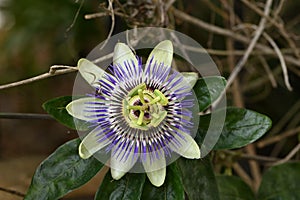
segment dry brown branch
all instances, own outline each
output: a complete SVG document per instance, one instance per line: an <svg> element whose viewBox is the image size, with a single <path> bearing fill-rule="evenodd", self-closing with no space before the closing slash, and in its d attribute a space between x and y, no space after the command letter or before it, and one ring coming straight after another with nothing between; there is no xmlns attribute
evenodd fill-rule
<svg viewBox="0 0 300 200"><path fill-rule="evenodd" d="M30 83L48 78L54 76L65 74L77 71L77 67L66 66L62 65L55 65L51 67L50 68L49 72L43 74L27 79L11 83L2 85L0 86L0 90L14 87Z"/></svg>
<svg viewBox="0 0 300 200"><path fill-rule="evenodd" d="M0 187L0 191L11 194L17 196L21 197L25 197L25 194L18 191L6 188L2 187Z"/></svg>
<svg viewBox="0 0 300 200"><path fill-rule="evenodd" d="M273 165L277 165L282 164L289 161L299 150L300 152L300 143L298 143L289 153L286 157L272 164Z"/></svg>
<svg viewBox="0 0 300 200"><path fill-rule="evenodd" d="M267 20L279 30L279 32L288 43L290 47L294 50L294 53L297 58L300 58L300 51L298 50L296 45L284 27L283 23L277 22L275 19L265 15L263 11L259 9L256 5L247 0L241 0L244 4L261 16L267 17L266 18ZM283 5L284 1L281 1L279 6L275 13L276 18L279 18L278 14L280 11Z"/></svg>
<svg viewBox="0 0 300 200"><path fill-rule="evenodd" d="M226 88L228 88L237 76L247 61L256 44L258 40L262 34L265 27L266 22L266 18L263 16L260 21L258 27L255 32L255 34L250 43L244 55L237 64L235 68L232 72L228 79L227 83ZM272 4L272 0L267 0L264 12L265 16L268 16L270 12L270 9Z"/></svg>
<svg viewBox="0 0 300 200"><path fill-rule="evenodd" d="M289 79L288 72L284 57L282 53L279 48L275 42L268 34L264 32L263 34L262 34L264 38L268 41L275 51L280 61L283 73L284 79L285 84L288 90L291 91L292 91L292 88L290 84ZM243 24L239 24L238 29L251 28L255 30L256 30L259 28L255 25Z"/></svg>
<svg viewBox="0 0 300 200"><path fill-rule="evenodd" d="M184 48L187 50L202 53L206 53L206 52L212 55L219 56L228 56L232 54L236 56L241 56L245 54L245 50L232 50L232 51L216 49L209 49L199 48L191 46L185 45L183 44L182 48ZM264 55L277 56L277 53L273 51L267 51L253 50L251 53L251 55L256 55L254 56L260 55ZM280 49L280 51L284 54L291 54L293 50L289 49Z"/></svg>
<svg viewBox="0 0 300 200"><path fill-rule="evenodd" d="M180 19L195 25L206 30L210 32L213 32L217 34L229 37L231 37L236 40L248 44L252 41L247 37L242 35L226 29L213 25L203 21L202 20L195 17L189 15L184 12L179 10L173 7L172 11L175 16L176 17ZM270 53L275 53L274 50L267 46L263 44L257 43L256 48L265 53L272 54ZM286 61L299 67L300 67L300 61L297 59L291 56L286 55L285 58Z"/></svg>
<svg viewBox="0 0 300 200"><path fill-rule="evenodd" d="M259 59L267 74L269 79L272 86L272 87L276 88L277 87L277 83L275 77L266 60L263 56L259 55L258 58Z"/></svg>
<svg viewBox="0 0 300 200"><path fill-rule="evenodd" d="M222 17L223 19L228 20L228 16L226 12L215 5L212 1L208 0L203 0L203 3L207 5L212 11Z"/></svg>
<svg viewBox="0 0 300 200"><path fill-rule="evenodd" d="M284 132L278 135L273 136L269 138L267 138L258 142L257 145L257 147L262 148L266 146L283 140L283 139L287 139L285 138L293 136L296 134L300 132L300 127L296 127L296 128L291 129Z"/></svg>
<svg viewBox="0 0 300 200"><path fill-rule="evenodd" d="M113 0L108 0L108 4L109 4L107 9L110 11L111 19L111 26L110 30L106 39L100 48L100 50L104 48L106 45L109 39L112 35L115 25L115 17L113 5Z"/></svg>
<svg viewBox="0 0 300 200"><path fill-rule="evenodd" d="M249 163L251 174L253 178L253 182L252 187L254 190L255 191L257 191L261 181L261 172L258 163L257 164L256 160L249 160ZM245 147L246 152L250 155L255 156L256 156L256 150L254 144L250 144Z"/></svg>
<svg viewBox="0 0 300 200"><path fill-rule="evenodd" d="M78 9L76 13L70 26L67 28L66 33L67 33L72 29L75 24L81 10L83 6L84 2L84 0L82 0Z"/></svg>
<svg viewBox="0 0 300 200"><path fill-rule="evenodd" d="M5 113L1 112L0 114L0 118L3 119L35 119L50 120L54 120L54 118L47 114L43 114L29 113Z"/></svg>
<svg viewBox="0 0 300 200"><path fill-rule="evenodd" d="M253 155L239 152L239 151L224 150L223 152L231 156L233 156L238 159L254 160L257 161L265 163L266 162L275 162L279 160L278 158L272 157L263 156L257 155Z"/></svg>
<svg viewBox="0 0 300 200"><path fill-rule="evenodd" d="M246 183L250 186L254 185L253 184L252 179L250 177L245 171L238 163L234 163L233 166L232 166L235 171L245 182Z"/></svg>

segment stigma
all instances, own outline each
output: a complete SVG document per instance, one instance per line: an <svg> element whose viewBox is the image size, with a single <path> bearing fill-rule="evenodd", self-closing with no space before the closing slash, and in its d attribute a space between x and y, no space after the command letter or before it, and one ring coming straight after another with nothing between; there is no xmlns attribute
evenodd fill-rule
<svg viewBox="0 0 300 200"><path fill-rule="evenodd" d="M147 130L152 127L156 127L166 118L167 114L166 108L168 105L168 99L162 92L157 89L153 91L147 87L145 83L141 83L143 84L138 85L130 91L127 96L123 101L123 114L126 120L130 127L139 129L143 130Z"/></svg>

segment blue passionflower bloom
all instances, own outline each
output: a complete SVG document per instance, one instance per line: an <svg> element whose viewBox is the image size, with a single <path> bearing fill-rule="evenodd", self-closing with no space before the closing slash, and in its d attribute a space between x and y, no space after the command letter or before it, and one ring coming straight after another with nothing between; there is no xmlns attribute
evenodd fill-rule
<svg viewBox="0 0 300 200"><path fill-rule="evenodd" d="M171 41L166 40L159 43L152 51L144 67L140 59L136 57L128 46L123 43L117 43L114 50L113 63L108 73L86 59L80 59L78 66L79 72L88 83L95 88L96 92L92 95L72 101L67 107L67 110L73 117L90 122L94 128L82 141L79 147L79 154L83 159L87 159L100 150L104 149L110 153L110 165L112 177L117 180L127 173L137 162L141 162L144 169L151 183L156 186L161 186L164 182L166 174L166 157L174 153L190 159L200 159L200 150L190 133L190 129L193 128L192 111L194 104L193 99L185 98L192 95L191 88L197 77L193 74L183 76L179 73L171 70L173 55L173 47Z"/></svg>

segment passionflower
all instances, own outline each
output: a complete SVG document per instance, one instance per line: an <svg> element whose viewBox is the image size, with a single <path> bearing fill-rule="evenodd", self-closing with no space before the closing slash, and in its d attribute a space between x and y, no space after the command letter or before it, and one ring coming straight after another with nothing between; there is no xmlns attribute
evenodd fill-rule
<svg viewBox="0 0 300 200"><path fill-rule="evenodd" d="M191 159L200 159L200 150L191 134L191 130L194 126L192 111L194 105L193 98L189 98L192 94L192 85L195 80L195 74L182 74L171 69L173 54L173 47L171 41L166 40L159 43L151 52L144 67L140 59L135 56L129 47L123 43L117 43L114 50L113 63L107 72L85 59L79 60L78 69L83 78L95 89L95 93L73 101L66 107L69 114L76 118L87 121L94 127L83 139L79 147L79 155L85 160L102 149L110 156L110 166L113 179L118 180L139 162L142 166L152 184L160 187L165 181L167 160L174 154Z"/></svg>

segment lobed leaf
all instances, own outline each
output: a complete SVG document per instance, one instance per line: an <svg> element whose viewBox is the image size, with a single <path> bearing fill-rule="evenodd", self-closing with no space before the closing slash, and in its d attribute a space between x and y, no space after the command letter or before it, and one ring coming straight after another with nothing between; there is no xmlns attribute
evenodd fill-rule
<svg viewBox="0 0 300 200"><path fill-rule="evenodd" d="M296 200L300 199L300 186L299 182L300 178L300 162L294 162L292 163L286 163L272 167L266 171L263 175L261 184L258 193L258 200Z"/></svg>
<svg viewBox="0 0 300 200"><path fill-rule="evenodd" d="M255 198L254 194L249 186L243 181L239 177L235 176L230 176L218 175L220 176L216 176L216 178L219 190L220 196L220 200L251 200L255 199Z"/></svg>
<svg viewBox="0 0 300 200"><path fill-rule="evenodd" d="M150 181L146 180L143 191L141 200L184 200L185 194L184 196L184 191L182 183L182 178L181 178L179 169L177 165L177 163L173 163L173 164L167 167L167 171L165 183L160 187L156 187L151 184Z"/></svg>
<svg viewBox="0 0 300 200"><path fill-rule="evenodd" d="M108 172L105 177L95 196L94 200L105 200L109 199L116 200L137 200L141 198L143 187L145 180L145 174L139 174L127 173L124 177L119 180L115 180L111 177L111 173Z"/></svg>
<svg viewBox="0 0 300 200"><path fill-rule="evenodd" d="M199 108L200 112L205 110L220 96L226 85L226 81L224 77L216 76L210 76L212 77L207 77L198 79L193 89L195 93L198 100Z"/></svg>
<svg viewBox="0 0 300 200"><path fill-rule="evenodd" d="M59 97L51 99L46 102L42 105L43 109L55 119L62 124L72 129L79 130L83 131L88 129L88 123L84 121L77 119L74 118L67 112L66 107L72 100L72 96L61 96L63 97Z"/></svg>
<svg viewBox="0 0 300 200"><path fill-rule="evenodd" d="M211 199L216 200L220 199L219 196L218 188L213 170L212 165L208 157L202 158L204 159L193 160L181 158L177 161L180 167L183 182L183 186L185 191L187 195L189 200L204 199Z"/></svg>
<svg viewBox="0 0 300 200"><path fill-rule="evenodd" d="M73 190L81 186L87 182L102 168L103 164L101 163L93 157L89 159L83 159L79 157L78 152L78 147L80 143L80 139L75 139L66 143L61 146L53 153L40 164L36 171L34 175L30 186L25 197L25 200L37 199L42 200L47 200L45 199L53 200L58 199Z"/></svg>
<svg viewBox="0 0 300 200"><path fill-rule="evenodd" d="M230 149L239 148L247 145L248 144L252 143L264 135L270 128L272 124L271 120L267 116L247 109L230 107L226 111L226 117L224 123L220 122L213 123L211 127L209 127L210 120L211 116L210 114L201 116L200 120L200 124L197 137L195 139L198 144L202 144L202 142L208 129L218 129L217 126L223 126L223 128L219 139L214 147L215 150L224 149Z"/></svg>

